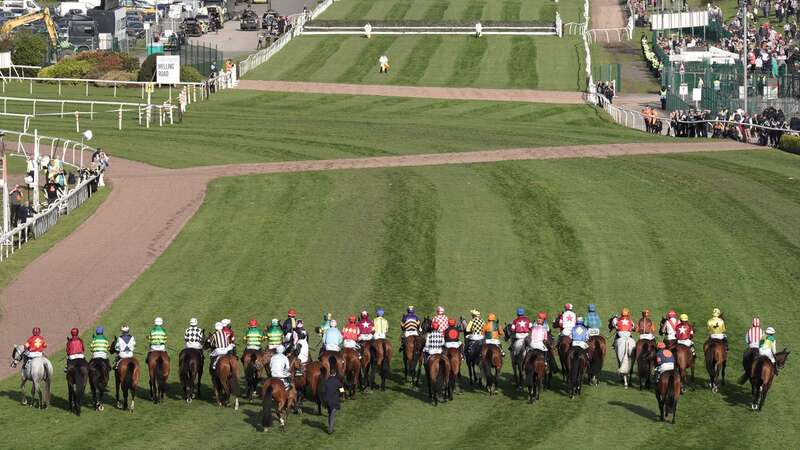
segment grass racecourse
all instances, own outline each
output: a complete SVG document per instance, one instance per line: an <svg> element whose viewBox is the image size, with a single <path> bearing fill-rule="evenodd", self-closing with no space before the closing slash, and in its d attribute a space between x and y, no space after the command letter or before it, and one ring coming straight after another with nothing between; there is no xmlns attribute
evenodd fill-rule
<svg viewBox="0 0 800 450"><path fill-rule="evenodd" d="M207 447L245 448L256 442L269 446L341 448L485 447L487 441L500 448L524 446L575 448L616 448L621 437L632 447L747 448L762 445L788 446L797 440L795 405L799 384L793 359L777 379L763 413L749 411L749 388L730 383L739 375L743 333L753 313L778 330L779 346L798 347L798 338L790 333L798 287L800 199L800 160L786 153L766 151L498 163L481 165L274 175L218 180L210 185L204 206L161 257L103 315L99 323L111 330L128 321L143 348L143 331L155 315L164 316L172 348L177 348L186 320L196 315L206 327L223 316L230 317L240 333L246 320L256 316L262 323L294 306L311 326L329 309L339 319L362 308L386 307L392 327L391 338L397 341L397 323L405 305L414 304L425 313L441 303L451 315L465 314L474 306L508 321L517 305L552 313L567 300L583 311L593 301L604 317L626 305L636 312L647 306L658 314L674 306L698 325L698 344L706 338L702 324L716 305L724 310L732 340L727 385L717 395L702 386L706 375L700 361L697 390L681 397L676 426L658 423L653 392L622 389L613 373L616 364L609 355L599 388L586 388L579 400L569 401L560 378L537 405L529 405L510 387L508 360L497 398L468 389L451 403L433 407L420 391L399 383L398 359L387 392L376 392L345 403L334 436L324 435L324 419L309 412L290 417L288 433L257 434L258 406L246 405L239 412L210 405L206 377L202 400L189 405L178 399L177 368L173 366L170 400L157 407L141 399L134 415L111 408L77 418L65 412L66 393L58 355L53 408L45 413L20 406L16 379L0 381L0 418L6 447L178 448L196 445L200 438ZM59 430L44 441L31 441L28 433L14 432L36 423L41 430ZM49 336L52 345L59 345L61 336ZM565 432L579 438L563 442Z"/></svg>
<svg viewBox="0 0 800 450"><path fill-rule="evenodd" d="M452 2L444 0L379 0L375 1L363 0L342 0L319 16L320 20L356 21L361 20L398 20L427 22L442 21L466 21L473 20L496 21L509 21L554 20L557 9L563 16L576 17L583 4L576 0L567 0L557 3L545 0L538 0L523 2L518 0L496 1L475 0Z"/></svg>

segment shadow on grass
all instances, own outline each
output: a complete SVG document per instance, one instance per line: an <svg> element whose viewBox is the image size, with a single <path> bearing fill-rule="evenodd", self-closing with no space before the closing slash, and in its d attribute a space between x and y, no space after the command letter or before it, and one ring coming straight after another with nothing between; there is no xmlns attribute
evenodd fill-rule
<svg viewBox="0 0 800 450"><path fill-rule="evenodd" d="M654 411L641 406L625 402L617 401L610 401L606 403L610 404L609 405L623 408L646 419L654 421L659 421L660 419L659 415ZM655 397L654 400L655 403Z"/></svg>
<svg viewBox="0 0 800 450"><path fill-rule="evenodd" d="M33 400L30 394L30 382L25 386L28 405L21 405L22 395L20 390L0 391L0 397L8 398L16 402L21 407L31 407ZM51 391L49 408L54 408L61 409L65 411L69 411L69 404L68 399L53 395ZM91 408L91 393L89 392L88 398L89 397L88 403ZM86 406L86 394L84 394L84 406ZM37 400L37 408L38 406L38 398Z"/></svg>

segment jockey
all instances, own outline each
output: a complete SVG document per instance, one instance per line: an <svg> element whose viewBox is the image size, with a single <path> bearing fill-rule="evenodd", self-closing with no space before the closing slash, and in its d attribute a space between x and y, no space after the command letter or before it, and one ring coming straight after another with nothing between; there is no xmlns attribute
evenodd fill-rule
<svg viewBox="0 0 800 450"><path fill-rule="evenodd" d="M245 344L245 350L253 350L257 351L261 350L261 346L263 341L265 337L263 332L258 326L257 320L251 319L248 324L249 326L244 333L243 337L242 337Z"/></svg>
<svg viewBox="0 0 800 450"><path fill-rule="evenodd" d="M664 339L665 343L673 342L677 339L676 336L676 332L679 321L677 317L677 313L672 309L667 312L667 319L664 323L663 328L660 330L662 334L666 334L666 337Z"/></svg>
<svg viewBox="0 0 800 450"><path fill-rule="evenodd" d="M746 334L745 339L747 345L749 349L758 349L760 346L760 342L763 337L763 331L760 325L760 320L757 316L752 319L752 326L748 330Z"/></svg>
<svg viewBox="0 0 800 450"><path fill-rule="evenodd" d="M661 342L657 344L656 365L657 363L657 382L659 381L662 373L668 371L675 369L675 357L671 350L667 348L665 342Z"/></svg>
<svg viewBox="0 0 800 450"><path fill-rule="evenodd" d="M576 320L575 326L571 328L572 347L579 347L585 350L588 348L588 330L585 326L583 317L578 317Z"/></svg>
<svg viewBox="0 0 800 450"><path fill-rule="evenodd" d="M134 337L130 334L128 325L123 325L120 330L122 335L115 341L114 349L117 354L114 369L116 370L119 364L122 359L133 358L136 342Z"/></svg>
<svg viewBox="0 0 800 450"><path fill-rule="evenodd" d="M649 318L650 314L650 309L646 309L642 311L642 316L636 324L635 331L639 333L639 339L650 340L651 342L654 338L653 332L654 328L652 320Z"/></svg>
<svg viewBox="0 0 800 450"><path fill-rule="evenodd" d="M570 302L564 305L564 310L561 314L557 320L558 322L558 326L561 330L561 336L570 336L573 328L576 323L576 315L573 310L573 306Z"/></svg>
<svg viewBox="0 0 800 450"><path fill-rule="evenodd" d="M495 345L500 349L502 357L505 357L505 352L504 352L500 343L500 327L498 319L494 313L489 313L487 319L488 319L483 328L484 339L485 345Z"/></svg>
<svg viewBox="0 0 800 450"><path fill-rule="evenodd" d="M524 339L529 335L532 324L529 318L525 314L524 308L520 307L517 310L517 317L512 322L509 329L514 333L512 337L512 342L509 350L513 351L514 347L518 345L520 346L524 344Z"/></svg>
<svg viewBox="0 0 800 450"><path fill-rule="evenodd" d="M70 337L67 338L66 352L67 356L67 360L64 372L66 373L72 362L78 360L85 360L84 351L84 344L82 340L79 336L79 330L76 328L72 328L70 332Z"/></svg>
<svg viewBox="0 0 800 450"><path fill-rule="evenodd" d="M277 378L281 380L287 390L291 387L291 373L289 361L285 354L285 346L279 345L275 348L275 352L270 359L270 373L273 378Z"/></svg>
<svg viewBox="0 0 800 450"><path fill-rule="evenodd" d="M211 364L210 366L212 371L216 369L217 362L220 357L229 353L233 349L228 339L228 335L224 331L224 327L221 322L217 322L214 327L215 331L208 339L212 350L211 355Z"/></svg>
<svg viewBox="0 0 800 450"><path fill-rule="evenodd" d="M676 330L676 337L678 344L684 345L688 347L692 350L692 354L694 355L695 351L692 340L694 333L693 327L691 325L688 321L689 319L687 314L681 314L680 318L680 322Z"/></svg>
<svg viewBox="0 0 800 450"><path fill-rule="evenodd" d="M290 308L287 313L287 318L283 323L281 327L283 332L283 340L285 348L285 353L291 353L294 349L294 343L296 340L295 332L297 319L296 318L296 311L294 308Z"/></svg>
<svg viewBox="0 0 800 450"><path fill-rule="evenodd" d="M204 330L198 326L198 320L195 318L190 318L189 325L186 329L184 334L185 348L192 349L203 350Z"/></svg>
<svg viewBox="0 0 800 450"><path fill-rule="evenodd" d="M223 331L226 335L228 339L229 344L234 355L236 354L235 350L236 344L235 335L232 329L231 324L231 320L226 318L221 320L220 322L223 326Z"/></svg>
<svg viewBox="0 0 800 450"><path fill-rule="evenodd" d="M156 317L154 320L154 326L150 330L148 334L149 347L149 351L166 351L166 346L167 334L163 326L163 319L160 317Z"/></svg>
<svg viewBox="0 0 800 450"><path fill-rule="evenodd" d="M440 331L439 322L435 321L431 324L432 331L427 334L423 352L426 361L432 354L441 354L444 343L444 334Z"/></svg>
<svg viewBox="0 0 800 450"><path fill-rule="evenodd" d="M722 312L717 308L712 309L712 317L708 320L707 325L708 330L709 334L709 339L713 339L722 340L724 343L726 352L728 348L725 323L722 317Z"/></svg>
<svg viewBox="0 0 800 450"><path fill-rule="evenodd" d="M406 313L401 320L401 328L402 332L401 339L401 348L405 349L405 341L406 337L411 336L418 336L419 334L420 323L418 318L415 313L413 306L408 306Z"/></svg>
<svg viewBox="0 0 800 450"><path fill-rule="evenodd" d="M331 313L327 313L323 316L323 320L317 328L317 333L322 336L325 332L330 326L331 317L332 317Z"/></svg>
<svg viewBox="0 0 800 450"><path fill-rule="evenodd" d="M448 325L448 318L445 314L445 309L441 306L437 306L436 311L436 315L432 319L433 322L438 322L440 330L444 330Z"/></svg>
<svg viewBox="0 0 800 450"><path fill-rule="evenodd" d="M585 324L588 329L589 335L590 336L600 335L600 328L602 323L599 314L597 313L595 304L588 304L588 312L585 320Z"/></svg>
<svg viewBox="0 0 800 450"><path fill-rule="evenodd" d="M372 340L374 335L375 329L373 322L368 318L368 313L365 309L360 315L361 317L357 324L359 331L358 342L367 342Z"/></svg>
<svg viewBox="0 0 800 450"><path fill-rule="evenodd" d="M537 349L548 353L548 347L547 343L549 339L549 335L546 323L546 314L543 312L539 312L536 321L531 328L530 337L531 337L529 346L533 349Z"/></svg>
<svg viewBox="0 0 800 450"><path fill-rule="evenodd" d="M483 333L483 328L485 323L481 317L480 311L474 309L470 311L472 316L470 321L467 323L465 331L468 340L473 341L480 341L484 339Z"/></svg>
<svg viewBox="0 0 800 450"><path fill-rule="evenodd" d="M376 318L374 321L374 339L385 339L388 332L389 324L387 320L384 317L385 312L384 309L380 307L376 309Z"/></svg>
<svg viewBox="0 0 800 450"><path fill-rule="evenodd" d="M309 360L309 353L308 334L304 328L304 324L302 320L298 319L296 323L295 335L297 339L295 345L296 353L298 357L303 365L307 364Z"/></svg>
<svg viewBox="0 0 800 450"><path fill-rule="evenodd" d="M270 325L266 331L266 337L268 344L268 349L273 350L279 345L283 342L283 331L279 324L278 318L273 318Z"/></svg>
<svg viewBox="0 0 800 450"><path fill-rule="evenodd" d="M329 328L325 332L323 336L323 343L322 350L320 354L324 351L329 351L336 352L340 351L343 339L342 333L340 331L337 327L337 322L333 319L329 321Z"/></svg>
<svg viewBox="0 0 800 450"><path fill-rule="evenodd" d="M445 348L454 348L458 349L463 361L464 358L462 350L462 343L459 338L460 338L460 333L456 326L456 320L452 318L448 320L448 328L446 328L443 334L444 336L444 344Z"/></svg>
<svg viewBox="0 0 800 450"><path fill-rule="evenodd" d="M34 327L32 331L32 336L28 338L24 345L26 352L26 358L31 359L41 357L43 352L47 347L45 339L40 335L41 331L39 327Z"/></svg>
<svg viewBox="0 0 800 450"><path fill-rule="evenodd" d="M775 367L776 376L778 373L778 369L776 364L775 355L775 351L777 346L774 334L776 333L773 327L768 327L766 330L766 335L761 340L759 346L759 356L765 356L772 362Z"/></svg>
<svg viewBox="0 0 800 450"><path fill-rule="evenodd" d="M90 345L90 350L92 353L92 359L98 358L107 360L110 344L107 337L104 334L104 329L102 326L98 326L95 331L95 334L92 338Z"/></svg>
<svg viewBox="0 0 800 450"><path fill-rule="evenodd" d="M348 323L342 329L343 344L343 348L358 349L358 345L357 343L359 336L359 329L357 324L355 315L351 315L348 319Z"/></svg>
<svg viewBox="0 0 800 450"><path fill-rule="evenodd" d="M612 325L616 330L617 335L617 339L624 338L630 338L631 334L634 329L634 325L630 317L630 312L628 308L623 308L621 312L621 317L616 318L612 321Z"/></svg>

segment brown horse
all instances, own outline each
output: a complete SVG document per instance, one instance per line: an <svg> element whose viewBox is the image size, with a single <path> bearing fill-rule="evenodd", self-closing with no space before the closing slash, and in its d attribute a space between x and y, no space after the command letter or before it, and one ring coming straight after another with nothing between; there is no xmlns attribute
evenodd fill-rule
<svg viewBox="0 0 800 450"><path fill-rule="evenodd" d="M167 381L170 370L170 358L166 351L149 351L146 357L146 363L148 367L150 380L149 383L151 400L155 403L163 401L168 385Z"/></svg>
<svg viewBox="0 0 800 450"><path fill-rule="evenodd" d="M364 392L369 392L374 382L374 374L375 370L374 363L375 356L374 343L373 341L365 341L361 343L360 375L359 373L361 387Z"/></svg>
<svg viewBox="0 0 800 450"><path fill-rule="evenodd" d="M227 354L219 357L216 364L216 368L211 373L214 390L214 397L218 406L227 406L232 395L234 399L234 409L238 411L239 403L239 380L239 360L232 354Z"/></svg>
<svg viewBox="0 0 800 450"><path fill-rule="evenodd" d="M248 400L251 401L257 393L258 389L258 384L261 380L261 376L258 369L256 367L256 363L262 356L264 352L260 350L246 349L241 356L242 367L244 368L244 372L246 391ZM268 359L265 366L263 362L261 367L268 367ZM269 356L271 359L271 354Z"/></svg>
<svg viewBox="0 0 800 450"><path fill-rule="evenodd" d="M727 361L727 353L725 349L724 341L717 339L709 339L704 345L705 366L709 375L709 386L714 393L718 392L720 386L724 386L725 382L725 372Z"/></svg>
<svg viewBox="0 0 800 450"><path fill-rule="evenodd" d="M568 373L569 373L569 395L571 399L581 394L582 388L582 378L588 367L588 360L587 351L580 347L572 347L566 361Z"/></svg>
<svg viewBox="0 0 800 450"><path fill-rule="evenodd" d="M184 394L184 398L187 403L191 403L195 398L199 398L200 394L200 389L204 363L204 355L202 349L184 348L179 355L179 371L181 384Z"/></svg>
<svg viewBox="0 0 800 450"><path fill-rule="evenodd" d="M374 376L377 372L381 379L381 391L385 391L386 380L390 375L391 371L390 367L390 363L393 353L393 349L390 341L386 339L375 339L372 346L374 353L372 356L373 366L371 373L370 385L374 385Z"/></svg>
<svg viewBox="0 0 800 450"><path fill-rule="evenodd" d="M755 411L761 411L764 405L769 390L776 374L776 369L781 369L785 364L790 352L785 349L775 355L775 365L767 356L759 356L753 363L750 378L752 397L751 409Z"/></svg>
<svg viewBox="0 0 800 450"><path fill-rule="evenodd" d="M588 343L587 354L588 358L587 381L588 385L599 385L599 377L602 371L604 360L606 353L606 342L604 337L599 335L589 336Z"/></svg>
<svg viewBox="0 0 800 450"><path fill-rule="evenodd" d="M128 410L132 413L134 410L136 388L137 390L140 377L140 367L138 361L134 358L122 358L119 362L115 371L116 399L118 409ZM119 396L120 386L122 389L124 402L120 401ZM131 398L129 405L128 401L128 397L129 393Z"/></svg>
<svg viewBox="0 0 800 450"><path fill-rule="evenodd" d="M89 366L87 362L84 358L80 358L68 362L68 369L66 377L68 386L68 396L70 411L80 416L86 384L89 382Z"/></svg>
<svg viewBox="0 0 800 450"><path fill-rule="evenodd" d="M448 391L450 400L452 400L452 395L455 390L460 388L457 382L461 380L460 368L462 360L460 351L456 348L444 348L444 355L448 361L449 365L449 384Z"/></svg>
<svg viewBox="0 0 800 450"><path fill-rule="evenodd" d="M321 361L311 361L305 367L305 385L308 386L311 397L316 402L318 414L321 415L321 408L322 400L320 394L321 381L323 380L323 369ZM298 395L298 399L302 398L302 395Z"/></svg>
<svg viewBox="0 0 800 450"><path fill-rule="evenodd" d="M681 380L681 376L673 370L669 370L660 374L656 390L656 396L660 413L660 420L664 421L666 416L672 414L672 422L674 425L676 418L677 405L682 391Z"/></svg>
<svg viewBox="0 0 800 450"><path fill-rule="evenodd" d="M345 369L342 378L345 389L346 398L355 399L357 387L360 382L360 375L361 367L358 353L354 349L344 348L341 352L342 358L345 364Z"/></svg>
<svg viewBox="0 0 800 450"><path fill-rule="evenodd" d="M439 395L441 394L443 401L450 397L448 393L449 389L449 383L450 365L448 359L444 355L438 354L432 354L428 359L425 364L427 379L429 399L433 401L435 407L439 402Z"/></svg>
<svg viewBox="0 0 800 450"><path fill-rule="evenodd" d="M293 385L287 390L284 386L283 381L277 378L268 378L262 385L261 389L262 407L262 431L267 431L273 425L273 414L272 416L273 403L275 404L276 414L280 423L282 431L285 428L289 410L294 407L294 401L297 396Z"/></svg>
<svg viewBox="0 0 800 450"><path fill-rule="evenodd" d="M320 361L322 366L322 379L324 380L328 378L332 372L332 368L335 368L335 372L341 377L344 375L346 364L342 352L324 351L320 357Z"/></svg>
<svg viewBox="0 0 800 450"><path fill-rule="evenodd" d="M636 344L636 347L633 359L634 363L637 367L637 372L639 379L639 387L641 391L645 387L649 389L651 385L651 377L652 371L655 365L655 352L656 348L654 340L643 339L639 339Z"/></svg>
<svg viewBox="0 0 800 450"><path fill-rule="evenodd" d="M543 390L546 377L548 376L546 373L546 362L548 357L543 351L536 349L529 349L524 363L525 385L527 387L529 403L533 403L535 400L539 400L540 394Z"/></svg>
<svg viewBox="0 0 800 450"><path fill-rule="evenodd" d="M412 335L405 338L403 352L404 374L404 382L408 382L409 374L411 377L413 385L418 385L419 381L419 377L418 364L419 364L422 351L422 345L423 341L420 336L416 336Z"/></svg>
<svg viewBox="0 0 800 450"><path fill-rule="evenodd" d="M559 336L557 343L557 351L559 356L559 360L562 374L564 381L568 381L568 374L567 361L569 353L571 348L572 340L570 336L565 336L561 335L563 336Z"/></svg>
<svg viewBox="0 0 800 450"><path fill-rule="evenodd" d="M484 344L481 354L481 372L484 379L487 390L490 395L495 395L497 390L497 384L502 369L503 359L499 346L492 344Z"/></svg>
<svg viewBox="0 0 800 450"><path fill-rule="evenodd" d="M306 366L302 364L301 360L296 355L292 354L289 358L290 368L290 372L292 375L292 383L296 392L296 398L295 398L293 411L297 414L301 412L300 408L302 405L305 389L307 383L305 370Z"/></svg>
<svg viewBox="0 0 800 450"><path fill-rule="evenodd" d="M675 344L672 349L676 357L676 363L681 380L681 387L685 392L685 385L688 384L694 390L695 373L694 356L691 349L687 346L680 344ZM688 382L687 372L689 369L691 373L691 385Z"/></svg>

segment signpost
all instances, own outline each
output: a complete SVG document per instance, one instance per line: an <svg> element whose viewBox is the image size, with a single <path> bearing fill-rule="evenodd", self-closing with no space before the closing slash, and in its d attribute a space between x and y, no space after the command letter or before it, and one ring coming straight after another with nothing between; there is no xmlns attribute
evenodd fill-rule
<svg viewBox="0 0 800 450"><path fill-rule="evenodd" d="M158 55L156 58L156 82L160 84L175 84L180 83L180 55Z"/></svg>

